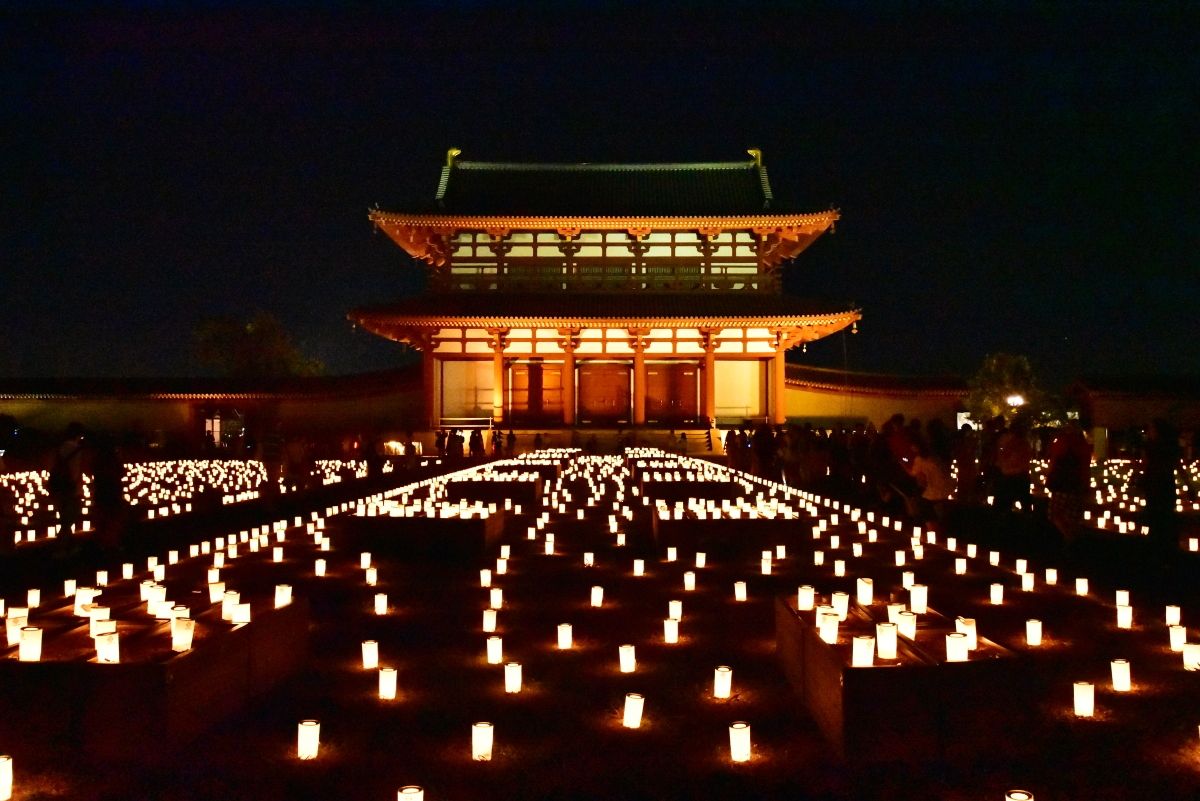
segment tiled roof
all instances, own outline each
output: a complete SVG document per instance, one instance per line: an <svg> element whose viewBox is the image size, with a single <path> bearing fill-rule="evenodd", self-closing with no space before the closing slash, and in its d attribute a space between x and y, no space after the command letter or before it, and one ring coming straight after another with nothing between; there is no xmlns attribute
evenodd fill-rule
<svg viewBox="0 0 1200 801"><path fill-rule="evenodd" d="M954 376L914 376L859 372L792 364L787 364L785 383L795 386L838 391L855 391L867 393L896 394L931 394L964 395L968 388L965 379Z"/></svg>
<svg viewBox="0 0 1200 801"><path fill-rule="evenodd" d="M443 168L433 211L455 215L618 216L745 215L784 210L773 208L773 199L765 167L757 160L734 162L646 164L542 164L457 161Z"/></svg>
<svg viewBox="0 0 1200 801"><path fill-rule="evenodd" d="M501 292L461 293L431 293L403 299L387 305L359 308L350 312L350 318L359 321L392 317L539 318L636 318L659 317L689 318L702 317L766 317L770 318L836 314L850 310L852 305L824 302L781 294L750 292L705 292L683 293L656 292L608 293L535 293Z"/></svg>

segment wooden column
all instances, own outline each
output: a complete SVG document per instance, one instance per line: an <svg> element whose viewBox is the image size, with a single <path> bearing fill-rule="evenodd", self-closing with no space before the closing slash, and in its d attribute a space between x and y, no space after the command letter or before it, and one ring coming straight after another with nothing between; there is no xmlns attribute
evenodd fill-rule
<svg viewBox="0 0 1200 801"><path fill-rule="evenodd" d="M437 395L436 389L437 373L436 359L433 353L433 342L425 342L422 354L422 385L424 401L425 422L429 429L435 429L439 426L440 416L436 407Z"/></svg>
<svg viewBox="0 0 1200 801"><path fill-rule="evenodd" d="M646 389L646 382L644 352L646 346L645 335L649 332L643 329L630 329L630 345L634 352L633 391L633 400L632 421L633 425L644 425L646 418L645 411Z"/></svg>
<svg viewBox="0 0 1200 801"><path fill-rule="evenodd" d="M706 419L709 426L715 425L715 353L717 345L716 335L720 329L702 329L701 334L704 351L703 368L704 377L703 392L703 404L702 413Z"/></svg>
<svg viewBox="0 0 1200 801"><path fill-rule="evenodd" d="M504 406L505 386L504 351L508 329L489 329L488 332L492 337L489 343L493 350L493 387L492 418L495 426L499 426L504 422L505 416Z"/></svg>
<svg viewBox="0 0 1200 801"><path fill-rule="evenodd" d="M771 361L770 400L770 424L775 425L783 425L786 421L786 413L784 393L785 389L785 350L779 348Z"/></svg>
<svg viewBox="0 0 1200 801"><path fill-rule="evenodd" d="M562 338L559 343L564 352L561 381L562 385L563 419L564 425L571 426L575 425L576 419L575 386L575 364L574 351L578 344L579 328L559 329Z"/></svg>

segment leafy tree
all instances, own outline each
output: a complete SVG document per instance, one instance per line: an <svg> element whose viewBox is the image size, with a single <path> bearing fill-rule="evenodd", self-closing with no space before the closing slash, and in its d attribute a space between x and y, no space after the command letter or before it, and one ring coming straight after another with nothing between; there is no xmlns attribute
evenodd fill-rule
<svg viewBox="0 0 1200 801"><path fill-rule="evenodd" d="M275 316L265 312L259 312L246 321L230 317L210 318L199 323L193 334L193 353L196 360L202 367L224 376L241 378L260 377L272 378L321 375L325 367L319 360L303 355L281 323Z"/></svg>
<svg viewBox="0 0 1200 801"><path fill-rule="evenodd" d="M976 422L982 423L1000 416L1011 422L1016 416L1023 416L1033 422L1046 423L1062 417L1060 406L1054 398L1040 389L1031 363L1026 356L1005 353L997 353L986 356L978 372L968 381L969 391L965 400L966 410Z"/></svg>

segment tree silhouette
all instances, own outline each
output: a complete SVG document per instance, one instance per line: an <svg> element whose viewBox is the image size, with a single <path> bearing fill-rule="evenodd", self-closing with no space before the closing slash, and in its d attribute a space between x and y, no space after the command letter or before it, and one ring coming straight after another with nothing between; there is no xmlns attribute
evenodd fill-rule
<svg viewBox="0 0 1200 801"><path fill-rule="evenodd" d="M321 375L324 371L324 363L302 354L280 321L274 316L265 312L258 312L246 322L229 316L206 319L199 323L193 333L193 354L197 362L204 368L224 376L240 378L273 378Z"/></svg>

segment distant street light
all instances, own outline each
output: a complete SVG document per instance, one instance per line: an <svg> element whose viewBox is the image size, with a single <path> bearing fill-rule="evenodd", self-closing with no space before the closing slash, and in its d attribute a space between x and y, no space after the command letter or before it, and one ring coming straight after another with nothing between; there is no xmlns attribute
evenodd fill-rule
<svg viewBox="0 0 1200 801"><path fill-rule="evenodd" d="M1013 394L1006 397L1006 401L1009 406L1015 408L1025 405L1025 398L1020 394Z"/></svg>

